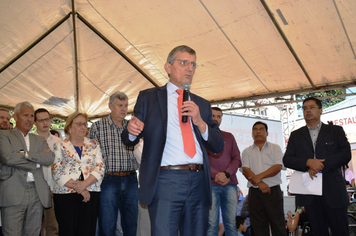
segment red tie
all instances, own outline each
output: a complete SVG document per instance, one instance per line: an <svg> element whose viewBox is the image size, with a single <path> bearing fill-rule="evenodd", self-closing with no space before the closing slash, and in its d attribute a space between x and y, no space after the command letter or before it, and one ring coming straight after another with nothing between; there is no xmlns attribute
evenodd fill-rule
<svg viewBox="0 0 356 236"><path fill-rule="evenodd" d="M191 126L189 120L185 123L182 122L181 110L181 106L183 101L183 90L177 89L176 91L179 95L178 99L177 100L178 109L179 121L183 139L184 151L186 154L192 158L193 158L196 153L196 150L194 138Z"/></svg>

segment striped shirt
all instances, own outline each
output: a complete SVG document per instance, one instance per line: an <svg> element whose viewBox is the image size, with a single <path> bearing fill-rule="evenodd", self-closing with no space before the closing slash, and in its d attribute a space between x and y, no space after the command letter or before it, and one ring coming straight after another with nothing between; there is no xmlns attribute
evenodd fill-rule
<svg viewBox="0 0 356 236"><path fill-rule="evenodd" d="M123 124L122 127L118 127L112 120L110 115L96 122L91 126L90 131L89 137L99 142L101 149L104 162L106 168L106 172L118 172L136 170L138 169L138 164L135 158L133 153L134 147L125 146L122 142L121 138L121 134L127 125L129 120L123 120Z"/></svg>

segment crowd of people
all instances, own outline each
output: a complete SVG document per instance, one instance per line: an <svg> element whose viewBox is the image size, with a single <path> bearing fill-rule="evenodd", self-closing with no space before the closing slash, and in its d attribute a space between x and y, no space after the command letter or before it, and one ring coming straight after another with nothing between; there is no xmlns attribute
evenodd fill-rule
<svg viewBox="0 0 356 236"><path fill-rule="evenodd" d="M137 236L139 213L144 207L148 209L150 228L146 235L163 236L171 235L194 236L236 235L283 236L287 234L284 215L281 171L286 167L307 173L313 180L318 172L322 172L323 186L322 195L296 195L298 203L305 207L314 236L326 236L331 231L333 236L349 236L346 210L348 200L341 168L351 160L350 146L341 127L323 124L320 120L322 110L320 100L308 97L303 103L303 110L306 126L292 132L285 154L278 145L268 141L268 125L260 120L251 127L253 144L240 152L233 134L219 130L223 115L222 110L216 107L211 108L210 102L190 92L186 98L182 89L187 83L191 84L197 67L195 50L183 45L174 48L169 54L164 67L170 79L165 86L140 91L131 120L126 120L129 99L124 92L115 92L110 96L108 105L110 114L96 122L88 129L88 116L76 111L67 118L64 130L66 138L62 139L57 130L51 130L51 114L44 108L35 109L29 102L18 103L14 109L15 128L10 129L10 116L7 110L0 109L0 199L2 234L6 236L38 235L45 230L46 235L76 236L114 235ZM248 195L244 197L238 186L236 172L240 170L248 182ZM142 149L138 153L134 153L139 144ZM31 133L34 124L37 132Z"/></svg>

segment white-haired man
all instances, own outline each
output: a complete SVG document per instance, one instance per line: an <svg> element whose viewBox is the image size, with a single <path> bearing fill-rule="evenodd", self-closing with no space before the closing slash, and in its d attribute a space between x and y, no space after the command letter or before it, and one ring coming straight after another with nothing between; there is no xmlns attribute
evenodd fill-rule
<svg viewBox="0 0 356 236"><path fill-rule="evenodd" d="M43 209L51 206L49 187L43 177L42 165L48 166L52 164L54 160L54 153L50 150L46 141L43 137L29 133L33 126L34 118L34 107L28 102L21 102L15 106L14 113L14 118L16 122L16 127L11 130L0 130L0 162L2 163L0 180L0 203L2 219L2 227L3 235L8 236L39 235L41 227Z"/></svg>

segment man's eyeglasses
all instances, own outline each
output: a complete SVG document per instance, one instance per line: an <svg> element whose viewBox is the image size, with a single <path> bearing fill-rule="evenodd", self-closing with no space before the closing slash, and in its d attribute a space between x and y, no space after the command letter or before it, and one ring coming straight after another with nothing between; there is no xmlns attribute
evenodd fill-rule
<svg viewBox="0 0 356 236"><path fill-rule="evenodd" d="M37 119L38 122L42 123L46 122L50 122L52 120L50 118L47 118L43 119Z"/></svg>
<svg viewBox="0 0 356 236"><path fill-rule="evenodd" d="M82 126L87 127L87 122L79 122L75 123L72 124L74 124L78 127L80 128Z"/></svg>
<svg viewBox="0 0 356 236"><path fill-rule="evenodd" d="M179 65L184 66L185 66L185 67L190 65L195 69L199 66L195 63L197 62L186 60L181 60L177 59Z"/></svg>

